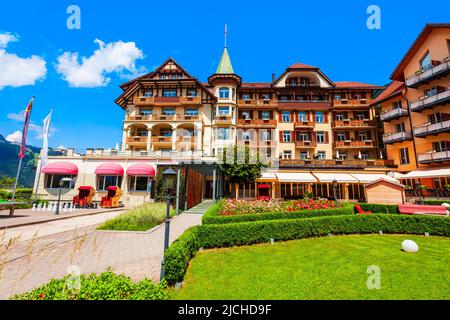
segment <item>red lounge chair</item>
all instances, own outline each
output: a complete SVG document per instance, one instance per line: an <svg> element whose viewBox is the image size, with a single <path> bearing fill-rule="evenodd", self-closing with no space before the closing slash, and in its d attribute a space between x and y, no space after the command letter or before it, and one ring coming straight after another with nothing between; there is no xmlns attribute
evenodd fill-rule
<svg viewBox="0 0 450 320"><path fill-rule="evenodd" d="M107 193L106 197L102 197L101 202L101 207L104 208L118 208L120 205L119 201L122 195L122 191L119 187L111 186L107 188Z"/></svg>
<svg viewBox="0 0 450 320"><path fill-rule="evenodd" d="M78 207L90 207L92 204L93 198L96 194L96 190L92 187L88 186L83 186L78 189L79 190L79 194L73 198L73 205L77 206Z"/></svg>
<svg viewBox="0 0 450 320"><path fill-rule="evenodd" d="M406 214L410 215L414 214L433 215L444 216L448 216L449 214L446 207L439 205L419 205L406 204L402 205L399 205L399 210L400 214Z"/></svg>
<svg viewBox="0 0 450 320"><path fill-rule="evenodd" d="M356 204L355 207L356 211L357 209L358 214L367 215L372 214L372 211L364 211L360 205L358 204Z"/></svg>
<svg viewBox="0 0 450 320"><path fill-rule="evenodd" d="M267 184L262 184L258 186L258 200L261 201L269 201L271 200L270 191L270 186Z"/></svg>

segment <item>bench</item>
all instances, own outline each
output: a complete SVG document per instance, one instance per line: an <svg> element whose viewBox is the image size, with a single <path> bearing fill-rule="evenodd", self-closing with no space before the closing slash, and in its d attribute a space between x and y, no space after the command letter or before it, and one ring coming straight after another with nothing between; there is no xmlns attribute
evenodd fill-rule
<svg viewBox="0 0 450 320"><path fill-rule="evenodd" d="M417 205L406 204L402 205L397 206L400 214L406 214L410 215L415 214L432 215L443 216L449 216L449 212L448 212L446 207L439 205Z"/></svg>
<svg viewBox="0 0 450 320"><path fill-rule="evenodd" d="M9 216L12 217L14 216L15 206L26 204L27 203L22 202L18 203L19 202L2 202L4 203L0 203L0 210L5 210L9 209Z"/></svg>
<svg viewBox="0 0 450 320"><path fill-rule="evenodd" d="M367 211L363 210L361 206L358 204L356 204L355 207L356 211L357 209L358 214L369 215L367 214L372 214L372 211Z"/></svg>

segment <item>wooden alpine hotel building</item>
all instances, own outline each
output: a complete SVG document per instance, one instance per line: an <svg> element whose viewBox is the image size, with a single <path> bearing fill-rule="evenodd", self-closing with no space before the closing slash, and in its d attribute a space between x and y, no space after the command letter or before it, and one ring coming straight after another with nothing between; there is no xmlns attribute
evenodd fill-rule
<svg viewBox="0 0 450 320"><path fill-rule="evenodd" d="M333 197L333 180L337 180L339 198L345 200L365 200L366 185L383 178L395 183L394 174L401 165L384 133L390 130L385 111L391 104L391 93L408 86L404 84L392 86L379 97L384 87L365 83L333 81L318 67L300 63L291 64L279 77L272 76L271 82L246 83L234 70L226 47L216 72L204 82L199 81L173 59L169 59L152 72L121 85L123 92L115 101L124 113L121 146L117 149L91 149L81 152L70 149L64 150L60 155L49 158L49 164L42 169L41 180L34 182L39 185L38 194L44 198L55 198L58 190L57 180L65 176L76 178L76 184L62 196L69 201L75 194L79 186L93 186L98 192L97 197L104 195L106 187L112 185L121 187L124 192L122 200L125 204L139 204L152 198L152 182L158 170L169 165L179 166L188 179L183 179L191 198L184 205L189 208L205 198L229 197L256 199L262 190L273 198L298 198L307 192L323 198ZM258 181L228 184L220 171L219 160L223 150L236 145L249 145L251 150L270 160L271 166L263 171ZM440 93L448 88L448 83L435 88ZM395 78L401 78L404 67L395 72ZM414 112L410 104L406 111L408 116ZM441 103L441 109L449 106ZM448 142L448 134L443 138Z"/></svg>

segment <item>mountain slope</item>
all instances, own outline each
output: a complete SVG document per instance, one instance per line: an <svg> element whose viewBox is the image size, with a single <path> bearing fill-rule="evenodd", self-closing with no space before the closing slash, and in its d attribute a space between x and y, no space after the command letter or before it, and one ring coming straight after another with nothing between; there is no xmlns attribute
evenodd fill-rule
<svg viewBox="0 0 450 320"><path fill-rule="evenodd" d="M9 142L0 134L0 176L16 177L17 169L19 162L18 156L19 150L19 145ZM31 187L33 186L36 170L36 159L40 152L40 148L32 146L27 146L27 152L25 157L23 160L22 168L19 180L19 185L23 187Z"/></svg>

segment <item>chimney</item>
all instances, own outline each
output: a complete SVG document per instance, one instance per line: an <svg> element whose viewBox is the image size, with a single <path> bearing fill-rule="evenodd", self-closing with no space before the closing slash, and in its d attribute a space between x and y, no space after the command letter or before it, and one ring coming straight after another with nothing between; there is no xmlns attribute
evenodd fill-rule
<svg viewBox="0 0 450 320"><path fill-rule="evenodd" d="M272 83L274 83L276 79L275 73L272 73Z"/></svg>

